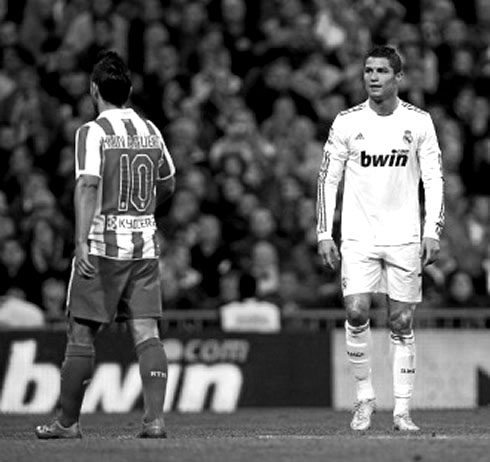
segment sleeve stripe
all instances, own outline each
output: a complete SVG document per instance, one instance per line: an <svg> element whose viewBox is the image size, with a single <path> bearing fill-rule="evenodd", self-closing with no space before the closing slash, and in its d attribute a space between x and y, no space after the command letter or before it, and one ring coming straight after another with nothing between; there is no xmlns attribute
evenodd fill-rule
<svg viewBox="0 0 490 462"><path fill-rule="evenodd" d="M86 155L87 147L86 145L89 127L86 125L81 127L78 131L76 142L76 157L78 165L78 170L84 170L86 165Z"/></svg>
<svg viewBox="0 0 490 462"><path fill-rule="evenodd" d="M441 203L440 216L439 214L440 220L440 226L441 230L444 225L445 221L445 212L444 191L444 177L443 172L442 157L442 153L443 152L439 151L439 169L441 177L443 181L443 187L441 193Z"/></svg>
<svg viewBox="0 0 490 462"><path fill-rule="evenodd" d="M322 163L320 170L318 181L318 195L317 210L318 222L317 229L318 233L325 232L327 229L327 223L325 206L326 202L325 197L325 180L328 172L329 162L329 156L325 153L325 157Z"/></svg>
<svg viewBox="0 0 490 462"><path fill-rule="evenodd" d="M150 135L157 135L155 128L151 122L147 119L143 118L142 119L147 127L148 131L149 131Z"/></svg>
<svg viewBox="0 0 490 462"><path fill-rule="evenodd" d="M442 192L441 197L441 202L439 214L437 223L436 224L436 233L440 236L442 232L443 226L444 228L445 218L445 210L444 195Z"/></svg>
<svg viewBox="0 0 490 462"><path fill-rule="evenodd" d="M101 119L96 119L95 122L96 123L102 128L106 135L106 136L115 135L115 133L114 129L112 125L107 118L99 118Z"/></svg>

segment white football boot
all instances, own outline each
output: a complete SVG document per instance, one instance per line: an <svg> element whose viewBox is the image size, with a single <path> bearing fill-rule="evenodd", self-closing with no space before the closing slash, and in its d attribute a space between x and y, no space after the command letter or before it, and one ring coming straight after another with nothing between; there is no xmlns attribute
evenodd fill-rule
<svg viewBox="0 0 490 462"><path fill-rule="evenodd" d="M370 399L366 400L356 401L354 406L353 417L350 426L352 430L357 431L365 431L369 429L371 425L371 416L375 413L376 409L375 399Z"/></svg>
<svg viewBox="0 0 490 462"><path fill-rule="evenodd" d="M409 415L408 411L404 413L399 415L394 415L393 419L394 425L393 427L395 431L400 431L413 432L421 430L417 425L416 426Z"/></svg>

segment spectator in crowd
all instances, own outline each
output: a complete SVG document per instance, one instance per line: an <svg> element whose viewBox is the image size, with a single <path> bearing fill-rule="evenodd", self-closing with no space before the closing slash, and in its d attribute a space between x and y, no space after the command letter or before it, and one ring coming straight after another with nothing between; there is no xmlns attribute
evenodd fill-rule
<svg viewBox="0 0 490 462"><path fill-rule="evenodd" d="M44 318L47 325L54 327L60 326L66 324L67 318L65 311L66 297L66 285L62 278L49 278L42 283L41 292L41 307L44 312Z"/></svg>
<svg viewBox="0 0 490 462"><path fill-rule="evenodd" d="M279 254L273 243L265 241L258 241L253 244L251 249L250 272L256 281L257 287L257 294L261 297L267 300L274 300L278 297L281 264Z"/></svg>
<svg viewBox="0 0 490 462"><path fill-rule="evenodd" d="M280 97L290 97L295 103L296 109L299 114L314 117L314 112L310 101L306 98L296 92L292 87L293 68L289 59L283 55L279 56L276 51L277 56L272 54L271 59L267 61L264 69L252 69L247 75L244 82L243 93L247 104L252 110L256 116L259 125L266 119L271 116L275 101Z"/></svg>
<svg viewBox="0 0 490 462"><path fill-rule="evenodd" d="M37 304L42 306L43 300L42 290L44 282L52 278L58 278L66 280L69 276L69 270L70 260L67 254L67 247L65 244L65 239L54 223L48 218L40 217L31 224L30 237L27 248L27 254L26 263L32 274L36 276L29 281L30 286L30 298Z"/></svg>
<svg viewBox="0 0 490 462"><path fill-rule="evenodd" d="M201 277L200 284L201 291L209 300L210 304L214 304L219 296L221 275L229 271L232 264L230 251L226 244L222 241L221 224L215 215L203 215L199 218L196 244L190 248L191 262L191 266L199 272Z"/></svg>
<svg viewBox="0 0 490 462"><path fill-rule="evenodd" d="M16 89L2 101L0 118L16 128L17 140L21 142L29 143L35 155L42 155L48 148L57 132L59 123L57 116L58 102L45 91L40 84L39 74L33 65L25 64L18 72Z"/></svg>
<svg viewBox="0 0 490 462"><path fill-rule="evenodd" d="M17 143L17 136L15 128L11 125L7 123L2 123L0 120L0 177L3 185L6 180L11 174L9 170L10 168L9 164L12 150L14 149ZM15 193L9 192L8 188L5 187L4 191L9 198Z"/></svg>
<svg viewBox="0 0 490 462"><path fill-rule="evenodd" d="M179 22L178 26L172 30L172 41L179 52L182 67L188 72L193 70L190 62L192 55L205 33L209 25L208 17L206 7L204 2L196 1L181 2L179 6Z"/></svg>
<svg viewBox="0 0 490 462"><path fill-rule="evenodd" d="M80 66L85 72L90 72L100 53L106 50L115 50L114 25L109 17L104 17L94 18L93 25L93 39L86 49L81 52L79 58Z"/></svg>
<svg viewBox="0 0 490 462"><path fill-rule="evenodd" d="M181 179L182 188L187 188L194 193L199 203L199 209L202 214L215 214L217 211L217 196L218 192L216 184L213 182L213 178L208 169L195 165L185 171Z"/></svg>
<svg viewBox="0 0 490 462"><path fill-rule="evenodd" d="M255 66L257 58L254 52L254 43L257 39L259 34L255 20L256 15L260 7L244 0L218 0L214 3L219 3L219 11L217 21L222 25L224 44L230 54L231 64L231 69L233 73L241 77L245 76L249 70Z"/></svg>
<svg viewBox="0 0 490 462"><path fill-rule="evenodd" d="M239 280L239 299L228 303L219 308L222 329L227 332L235 332L240 331L265 333L278 332L281 327L281 313L279 307L269 302L261 300L261 296L257 296L257 283L255 278L251 274L243 273Z"/></svg>
<svg viewBox="0 0 490 462"><path fill-rule="evenodd" d="M283 96L274 101L271 115L268 117L261 123L260 128L262 134L267 140L277 146L280 151L289 136L291 126L294 122L297 115L297 110L293 99L287 96Z"/></svg>
<svg viewBox="0 0 490 462"><path fill-rule="evenodd" d="M175 194L172 200L168 216L166 217L164 226L167 231L168 238L190 243L194 243L195 239L197 223L199 216L199 199L194 192L189 189L179 189Z"/></svg>
<svg viewBox="0 0 490 462"><path fill-rule="evenodd" d="M475 143L474 147L473 156L471 160L471 181L468 182L469 190L475 194L480 194L490 196L490 184L487 179L490 178L490 135L487 131L487 135L483 138Z"/></svg>
<svg viewBox="0 0 490 462"><path fill-rule="evenodd" d="M37 59L41 59L43 51L52 41L58 41L62 24L57 18L54 1L30 0L23 2L25 4L22 21L19 30L19 40Z"/></svg>
<svg viewBox="0 0 490 462"><path fill-rule="evenodd" d="M5 213L0 213L0 243L9 238L15 237L16 233L16 223L14 219L9 215Z"/></svg>
<svg viewBox="0 0 490 462"><path fill-rule="evenodd" d="M44 314L40 307L26 300L24 292L12 287L6 295L0 297L0 329L17 329L21 330L30 328L37 329L41 328L45 326L45 319Z"/></svg>
<svg viewBox="0 0 490 462"><path fill-rule="evenodd" d="M471 308L485 306L481 297L476 292L472 276L468 273L462 270L457 269L451 274L449 276L447 280L446 295L444 301L444 306L450 307Z"/></svg>
<svg viewBox="0 0 490 462"><path fill-rule="evenodd" d="M4 191L0 190L0 243L9 238L16 236L16 222L10 214L9 206L6 195Z"/></svg>
<svg viewBox="0 0 490 462"><path fill-rule="evenodd" d="M175 119L169 124L168 131L169 135L168 140L168 149L175 153L174 157L176 164L176 168L179 167L184 172L192 166L198 164L205 162L206 158L205 154L198 144L198 127L195 120L189 117L182 116Z"/></svg>
<svg viewBox="0 0 490 462"><path fill-rule="evenodd" d="M69 23L62 39L63 44L73 47L78 54L86 51L93 42L96 32L96 25L98 20L103 19L110 21L113 30L115 50L123 57L127 57L127 49L128 25L125 19L116 10L114 0L89 0L90 5L88 9L81 10Z"/></svg>
<svg viewBox="0 0 490 462"><path fill-rule="evenodd" d="M485 296L484 300L488 300L486 298L490 296L490 243L487 242L487 247L483 261L482 265L483 267L485 280L484 291Z"/></svg>
<svg viewBox="0 0 490 462"><path fill-rule="evenodd" d="M163 277L163 289L164 299L169 298L177 309L201 309L208 308L204 295L201 288L202 276L198 271L191 266L191 255L189 247L185 242L175 242L167 250L162 257L160 261L163 274L169 273ZM166 290L171 291L171 294L165 295Z"/></svg>
<svg viewBox="0 0 490 462"><path fill-rule="evenodd" d="M240 271L235 268L231 268L228 272L223 273L220 278L220 293L218 302L218 306L224 305L231 302L235 301L239 299L239 280L241 275Z"/></svg>
<svg viewBox="0 0 490 462"><path fill-rule="evenodd" d="M266 166L275 155L275 150L272 144L263 137L257 127L254 115L249 110L240 111L240 110L231 115L230 119L226 127L226 131L224 136L215 142L210 151L210 164L215 169L222 161L225 156L232 155L238 155L247 167L257 161L261 166Z"/></svg>
<svg viewBox="0 0 490 462"><path fill-rule="evenodd" d="M321 163L321 157L322 147L316 136L315 124L306 117L302 116L296 119L290 128L285 155L280 156L278 162L284 162L289 163L286 169L287 172L295 172L299 180L303 183L302 188L308 195L313 196L316 190L316 185L313 178L315 178L314 171L318 171L319 166Z"/></svg>
<svg viewBox="0 0 490 462"><path fill-rule="evenodd" d="M278 190L272 200L271 209L281 211L276 215L277 229L277 234L290 241L296 243L303 237L299 228L299 221L300 217L299 204L304 197L304 191L301 183L297 177L291 174L287 174L278 180Z"/></svg>
<svg viewBox="0 0 490 462"><path fill-rule="evenodd" d="M256 243L267 242L273 246L280 259L289 251L287 241L278 235L277 221L273 213L269 208L263 206L257 208L250 213L248 227L246 236L235 243L231 249L235 260L241 268L249 268L253 248Z"/></svg>
<svg viewBox="0 0 490 462"><path fill-rule="evenodd" d="M250 221L251 214L259 207L260 201L257 195L250 192L245 191L237 200L235 209L230 210L228 214L219 214L220 220L222 224L223 240L231 247L235 243L245 238L248 233L248 228Z"/></svg>
<svg viewBox="0 0 490 462"><path fill-rule="evenodd" d="M16 203L15 208L21 200L20 197L31 174L34 170L34 157L32 153L25 144L18 144L11 152L8 161L8 167L7 172L4 178L5 191L7 195L7 199L11 204Z"/></svg>
<svg viewBox="0 0 490 462"><path fill-rule="evenodd" d="M426 295L421 303L425 306L432 307L443 307L445 294L448 283L448 277L457 270L458 263L451 250L451 244L448 238L443 236L440 241L440 251L437 261L423 269L424 276L423 281L423 291Z"/></svg>
<svg viewBox="0 0 490 462"><path fill-rule="evenodd" d="M22 298L28 297L30 293L31 277L34 276L31 272L26 262L26 254L19 240L14 236L3 240L0 244L0 296L8 294L10 291L15 289L15 293Z"/></svg>

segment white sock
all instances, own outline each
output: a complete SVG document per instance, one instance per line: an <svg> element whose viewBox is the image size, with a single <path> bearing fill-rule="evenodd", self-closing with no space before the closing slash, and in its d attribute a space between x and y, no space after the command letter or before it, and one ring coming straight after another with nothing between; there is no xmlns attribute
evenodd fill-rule
<svg viewBox="0 0 490 462"><path fill-rule="evenodd" d="M397 335L392 332L390 336L392 352L393 376L393 388L395 404L393 414L398 415L408 412L415 382L416 362L415 338L413 332L407 335Z"/></svg>
<svg viewBox="0 0 490 462"><path fill-rule="evenodd" d="M376 396L374 390L372 383L371 365L372 345L372 339L369 321L364 325L356 327L352 326L346 321L345 325L346 341L346 349L351 369L356 380L356 393L358 401L372 399Z"/></svg>

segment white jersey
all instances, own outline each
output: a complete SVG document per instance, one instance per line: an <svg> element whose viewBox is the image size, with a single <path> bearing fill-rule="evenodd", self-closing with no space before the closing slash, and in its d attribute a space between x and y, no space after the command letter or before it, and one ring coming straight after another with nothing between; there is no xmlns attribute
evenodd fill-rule
<svg viewBox="0 0 490 462"><path fill-rule="evenodd" d="M438 239L443 225L444 215L441 154L431 116L426 112L399 99L397 107L391 115L381 116L369 107L368 101L338 114L333 123L324 150L324 154L318 180L317 212L318 216L317 231L318 240L331 239L338 185L344 174L344 188L342 200L341 239L362 241L377 245L398 245L406 243L420 242L421 228L421 219L419 195L419 185L421 179L424 187L424 211L423 236Z"/></svg>

